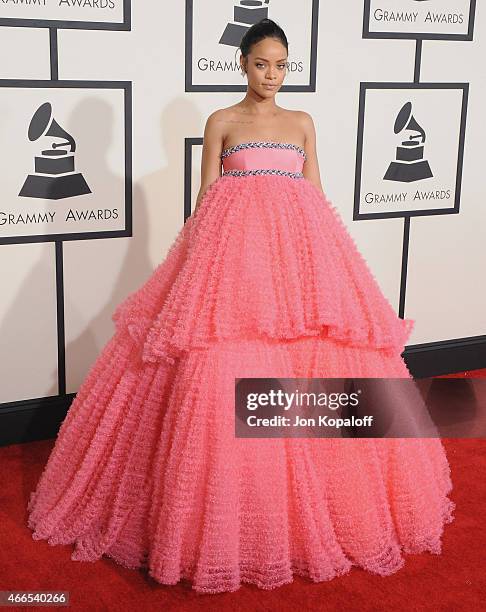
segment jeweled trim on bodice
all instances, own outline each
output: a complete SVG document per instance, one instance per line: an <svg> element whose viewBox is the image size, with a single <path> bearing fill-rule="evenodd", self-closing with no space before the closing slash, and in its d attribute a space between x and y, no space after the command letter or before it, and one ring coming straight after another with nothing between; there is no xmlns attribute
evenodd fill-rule
<svg viewBox="0 0 486 612"><path fill-rule="evenodd" d="M285 176L293 178L303 178L303 172L296 172L286 171L278 169L261 169L239 170L234 170L228 170L223 172L221 176L237 176L260 175L276 175Z"/></svg>
<svg viewBox="0 0 486 612"><path fill-rule="evenodd" d="M233 153L246 148L270 148L289 149L296 150L306 161L306 154L303 148L297 145L290 143L277 142L269 141L253 141L249 142L246 142L224 149L221 154L221 159L225 158Z"/></svg>

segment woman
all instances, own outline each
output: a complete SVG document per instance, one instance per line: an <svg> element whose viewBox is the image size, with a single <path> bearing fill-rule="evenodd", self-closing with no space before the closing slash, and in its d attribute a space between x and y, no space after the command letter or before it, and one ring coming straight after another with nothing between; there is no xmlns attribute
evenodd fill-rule
<svg viewBox="0 0 486 612"><path fill-rule="evenodd" d="M88 373L60 429L55 446L29 504L29 523L35 539L75 545L72 559L93 561L106 554L129 568L145 567L156 581L170 585L187 578L198 592L236 591L244 581L270 589L292 581L295 573L319 582L346 573L355 565L384 576L403 566L402 552L440 552L444 524L453 520L449 466L440 439L397 439L244 438L235 436L235 378L411 377L400 354L414 322L396 317L339 216L322 192L316 153L314 124L309 114L277 107L274 97L285 79L288 44L283 30L268 18L251 27L241 41L241 69L248 79L247 93L241 103L212 113L205 128L200 191L195 210L178 235L167 256L144 285L119 305L113 316L117 330Z"/></svg>

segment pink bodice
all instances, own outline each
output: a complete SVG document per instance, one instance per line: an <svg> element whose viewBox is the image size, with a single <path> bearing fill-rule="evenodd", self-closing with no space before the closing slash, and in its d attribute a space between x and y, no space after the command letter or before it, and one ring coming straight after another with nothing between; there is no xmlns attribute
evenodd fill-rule
<svg viewBox="0 0 486 612"><path fill-rule="evenodd" d="M245 142L223 150L221 156L223 167L223 175L236 176L244 176L254 174L274 174L288 176L295 178L302 178L303 165L306 159L305 151L299 146L289 143L262 141Z"/></svg>

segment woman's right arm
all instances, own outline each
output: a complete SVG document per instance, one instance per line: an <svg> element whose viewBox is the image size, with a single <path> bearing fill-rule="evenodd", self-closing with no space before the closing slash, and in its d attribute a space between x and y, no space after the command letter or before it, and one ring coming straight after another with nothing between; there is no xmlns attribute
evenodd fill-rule
<svg viewBox="0 0 486 612"><path fill-rule="evenodd" d="M194 210L194 212L197 210L204 194L211 183L221 176L221 161L220 157L224 140L224 123L221 119L221 111L217 110L210 115L207 120L205 125L201 165L201 183Z"/></svg>

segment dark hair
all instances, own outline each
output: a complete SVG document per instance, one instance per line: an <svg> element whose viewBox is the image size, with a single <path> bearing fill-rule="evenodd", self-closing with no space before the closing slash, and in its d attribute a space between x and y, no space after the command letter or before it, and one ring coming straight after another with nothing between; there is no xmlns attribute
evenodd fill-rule
<svg viewBox="0 0 486 612"><path fill-rule="evenodd" d="M270 19L264 18L250 27L242 38L239 46L242 56L246 57L251 50L251 47L255 44L268 37L278 39L285 47L288 53L288 43L287 38L282 28L277 23Z"/></svg>

